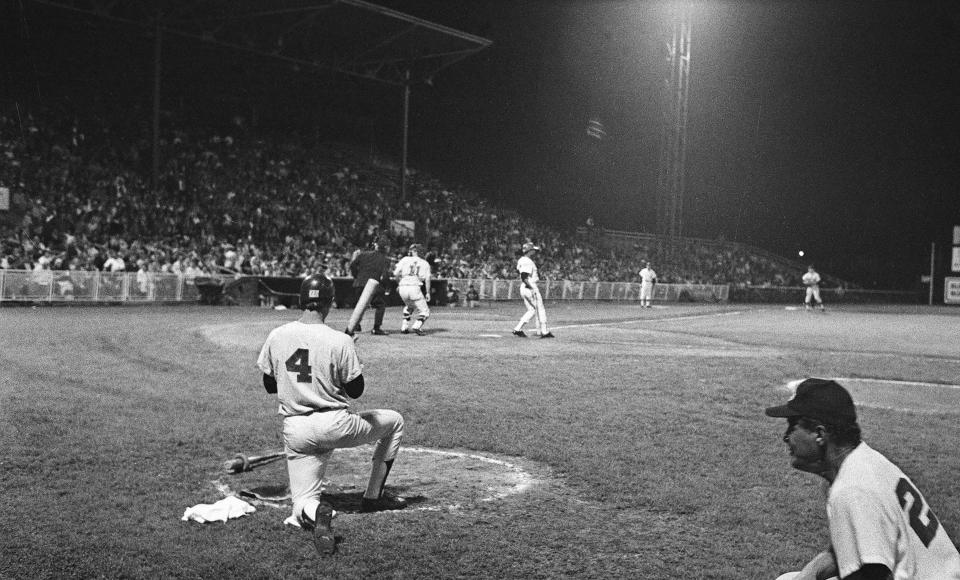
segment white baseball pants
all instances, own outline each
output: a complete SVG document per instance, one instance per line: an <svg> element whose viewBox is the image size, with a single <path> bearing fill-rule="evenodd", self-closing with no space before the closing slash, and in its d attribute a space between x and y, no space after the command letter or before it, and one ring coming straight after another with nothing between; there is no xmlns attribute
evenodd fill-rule
<svg viewBox="0 0 960 580"><path fill-rule="evenodd" d="M367 410L355 414L344 409L288 417L284 417L282 430L287 462L287 468L293 505L293 515L302 522L303 513L314 514L320 500L325 469L335 449L355 447L376 442L371 479L377 470L377 464L394 460L398 452L404 429L404 418L396 411L383 409Z"/></svg>
<svg viewBox="0 0 960 580"><path fill-rule="evenodd" d="M542 335L547 333L547 323L546 314L541 294L537 288L531 289L522 284L519 291L523 299L527 310L519 321L517 329L519 330L536 316L537 324Z"/></svg>

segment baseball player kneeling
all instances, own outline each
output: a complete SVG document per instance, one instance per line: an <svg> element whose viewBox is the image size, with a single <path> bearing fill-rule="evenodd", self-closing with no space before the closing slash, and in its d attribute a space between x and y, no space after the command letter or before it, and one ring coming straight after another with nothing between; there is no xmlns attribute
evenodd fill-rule
<svg viewBox="0 0 960 580"><path fill-rule="evenodd" d="M287 323L273 330L268 336L259 355L257 365L263 374L263 384L268 393L278 395L279 413L283 417L282 431L294 515L304 528L313 532L315 546L321 554L332 554L337 546L332 529L333 507L322 499L322 483L327 465L335 449L376 443L370 477L361 501L361 512L402 509L407 501L384 491L385 482L398 452L404 429L404 419L397 411L382 409L368 410L357 413L349 411L350 400L360 397L366 386L353 338L324 324L334 296L334 281L323 275L314 275L305 279L301 285L299 303L303 313L299 320Z"/></svg>

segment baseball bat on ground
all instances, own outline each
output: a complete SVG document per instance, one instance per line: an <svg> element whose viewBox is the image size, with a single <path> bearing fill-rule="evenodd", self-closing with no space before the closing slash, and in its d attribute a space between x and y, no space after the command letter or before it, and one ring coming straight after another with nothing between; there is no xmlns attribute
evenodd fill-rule
<svg viewBox="0 0 960 580"><path fill-rule="evenodd" d="M347 328L351 333L359 324L365 311L368 307L373 297L379 286L379 281L370 277L367 281L348 322Z"/></svg>
<svg viewBox="0 0 960 580"><path fill-rule="evenodd" d="M230 473L239 473L246 472L281 459L287 457L284 451L274 453L256 456L246 456L242 454L237 454L234 458L223 463L224 470Z"/></svg>

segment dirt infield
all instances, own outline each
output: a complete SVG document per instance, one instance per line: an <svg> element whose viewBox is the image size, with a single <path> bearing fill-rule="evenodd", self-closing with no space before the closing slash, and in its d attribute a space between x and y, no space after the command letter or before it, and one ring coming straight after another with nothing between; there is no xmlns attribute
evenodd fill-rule
<svg viewBox="0 0 960 580"><path fill-rule="evenodd" d="M550 478L549 469L525 459L464 450L441 450L414 446L403 447L389 482L390 489L406 497L410 504L408 511L437 511L454 512L528 491L536 486L545 484ZM373 446L336 450L329 465L324 488L325 496L339 513L356 513L359 509L360 499L367 483ZM232 475L222 474L211 481L223 495L237 495L255 505L288 509L291 504L288 494L285 465L282 461L247 473ZM284 510L282 519L290 514Z"/></svg>

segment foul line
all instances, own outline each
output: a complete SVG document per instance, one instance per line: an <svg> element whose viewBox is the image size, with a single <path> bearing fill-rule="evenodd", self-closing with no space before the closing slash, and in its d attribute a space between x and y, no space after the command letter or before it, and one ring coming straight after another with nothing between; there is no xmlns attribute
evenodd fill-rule
<svg viewBox="0 0 960 580"><path fill-rule="evenodd" d="M593 323L574 324L550 327L557 329L582 328L617 325L632 324L647 322L668 322L727 316L743 314L744 311L733 311L729 312L723 312L707 314L682 316L665 318L647 318L618 321Z"/></svg>
<svg viewBox="0 0 960 580"><path fill-rule="evenodd" d="M952 389L960 389L960 385L945 383L937 383L899 380L876 378L844 378L838 377L833 379L841 383L848 382L871 383L877 383L906 386L911 385L916 386L945 388Z"/></svg>

